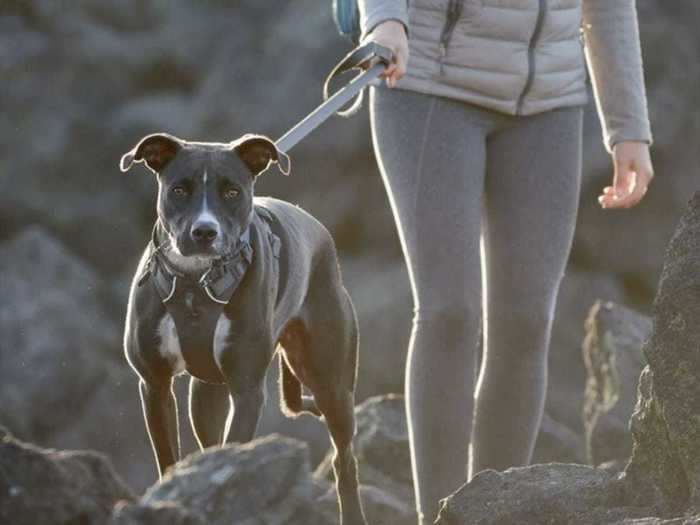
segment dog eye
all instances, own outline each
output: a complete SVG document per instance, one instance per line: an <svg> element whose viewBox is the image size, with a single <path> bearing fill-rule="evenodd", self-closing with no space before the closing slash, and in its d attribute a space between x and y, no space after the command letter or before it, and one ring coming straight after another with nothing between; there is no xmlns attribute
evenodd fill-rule
<svg viewBox="0 0 700 525"><path fill-rule="evenodd" d="M185 196L187 195L187 191L184 187L180 186L177 186L172 189L172 192L177 196Z"/></svg>
<svg viewBox="0 0 700 525"><path fill-rule="evenodd" d="M229 189L224 192L224 198L228 199L232 199L239 195L239 191L235 189Z"/></svg>

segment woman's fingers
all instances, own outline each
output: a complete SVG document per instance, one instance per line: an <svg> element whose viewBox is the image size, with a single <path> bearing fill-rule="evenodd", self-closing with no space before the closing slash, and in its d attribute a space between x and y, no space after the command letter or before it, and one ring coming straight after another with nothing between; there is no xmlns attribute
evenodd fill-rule
<svg viewBox="0 0 700 525"><path fill-rule="evenodd" d="M392 76L396 70L398 66L394 63L390 63L386 68L381 74L380 77L383 78L387 78Z"/></svg>

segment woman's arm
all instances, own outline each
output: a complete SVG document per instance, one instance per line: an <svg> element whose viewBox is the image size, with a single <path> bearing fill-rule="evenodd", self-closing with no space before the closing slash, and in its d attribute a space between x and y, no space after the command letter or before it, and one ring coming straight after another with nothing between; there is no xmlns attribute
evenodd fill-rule
<svg viewBox="0 0 700 525"><path fill-rule="evenodd" d="M640 141L651 144L652 139L648 117L638 25L634 0L583 0L583 26L586 56L604 136L605 147L611 152L616 142L629 141Z"/></svg>
<svg viewBox="0 0 700 525"><path fill-rule="evenodd" d="M583 28L585 40L585 52L603 132L604 145L614 158L615 170L613 185L605 188L598 199L603 207L629 207L641 200L653 175L648 148L653 141L648 116L635 0L583 0Z"/></svg>

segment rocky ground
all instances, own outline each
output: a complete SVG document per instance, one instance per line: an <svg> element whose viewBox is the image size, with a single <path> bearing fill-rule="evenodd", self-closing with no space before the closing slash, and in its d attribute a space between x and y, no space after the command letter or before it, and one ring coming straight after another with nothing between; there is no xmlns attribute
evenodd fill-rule
<svg viewBox="0 0 700 525"><path fill-rule="evenodd" d="M0 456L0 522L21 523L19 516L55 486L56 509L44 523L90 523L109 518L117 523L197 523L202 513L163 495L177 489L179 476L210 476L233 461L242 474L275 485L262 463L271 449L284 456L289 490L300 484L277 523L292 523L309 509L319 524L335 519L335 504L328 480L328 441L324 425L310 418L284 419L279 412L274 374L260 434L280 433L244 448L190 458L160 485L153 487L156 475L141 416L135 378L122 357L121 340L128 282L154 221L154 181L147 173L120 174L117 161L143 134L163 130L194 140L229 140L250 131L279 136L319 102L321 78L350 45L334 34L329 3L295 0L279 5L249 0L234 3L148 0L59 2L24 0L0 4L0 137L0 263L0 423L7 428ZM696 509L697 460L691 446L697 413L676 403L693 399L692 372L698 358L681 353L681 336L692 339L693 291L668 279L677 262L691 276L692 259L683 259L677 233L667 259L655 307L651 307L662 267L664 249L698 180L700 127L697 56L700 6L692 0L639 0L638 5L655 144L653 150L657 176L642 206L623 212L601 211L594 197L611 178L610 161L602 146L593 104L586 109L584 179L574 248L559 297L551 349L548 404L536 450L536 461L603 464L603 470L565 465L487 474L459 490L445 506L444 523L510 523L494 516L519 516L512 523L546 523L537 509L552 509L558 493L562 512L577 512L571 498L577 493L605 518L595 523L631 523L633 517L660 516L635 523L650 524ZM297 202L327 225L338 243L344 279L358 310L362 335L358 419L363 495L375 523L412 523L405 428L400 398L383 395L401 391L411 312L410 292L390 211L372 154L366 111L349 120L334 119L292 151L292 177L265 174L255 191ZM474 505L481 492L504 493L482 521L467 521L458 511ZM183 449L189 453L196 447L183 417ZM191 493L189 497L205 507L230 504ZM51 449L93 449L100 453L63 453ZM527 494L532 506L515 507L519 494ZM635 404L634 439L626 428ZM43 523L32 509L25 523ZM252 508L270 500L250 496ZM46 484L31 477L46 470ZM646 368L637 398L637 375ZM640 494L636 501L628 498L631 486ZM690 213L679 231L689 231ZM635 460L624 469L633 446ZM106 493L90 492L98 483Z"/></svg>
<svg viewBox="0 0 700 525"><path fill-rule="evenodd" d="M613 303L594 303L587 318L584 347L587 374L584 417L587 456L596 466L558 462L498 471L485 470L443 500L437 525L549 525L687 525L700 523L700 337L700 295L700 191L693 197L667 249L651 320ZM108 523L112 525L191 524L336 524L338 512L331 468L332 452L313 470L307 443L273 433L243 445L233 444L192 454L175 465L140 497L131 492L116 474L106 456L93 452L61 452L23 443L4 430L0 434L0 522L26 524ZM402 397L389 395L370 398L358 407L355 446L360 468L361 493L370 524L415 524L406 421ZM549 439L556 444L558 433L552 431ZM629 418L630 430L622 428Z"/></svg>

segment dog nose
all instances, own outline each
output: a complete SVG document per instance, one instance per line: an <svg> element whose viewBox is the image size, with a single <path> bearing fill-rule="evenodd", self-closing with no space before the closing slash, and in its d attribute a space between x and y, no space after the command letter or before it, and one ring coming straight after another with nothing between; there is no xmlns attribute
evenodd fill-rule
<svg viewBox="0 0 700 525"><path fill-rule="evenodd" d="M194 241L201 243L212 243L216 238L218 234L218 229L216 224L212 222L198 222L192 225L191 234Z"/></svg>

